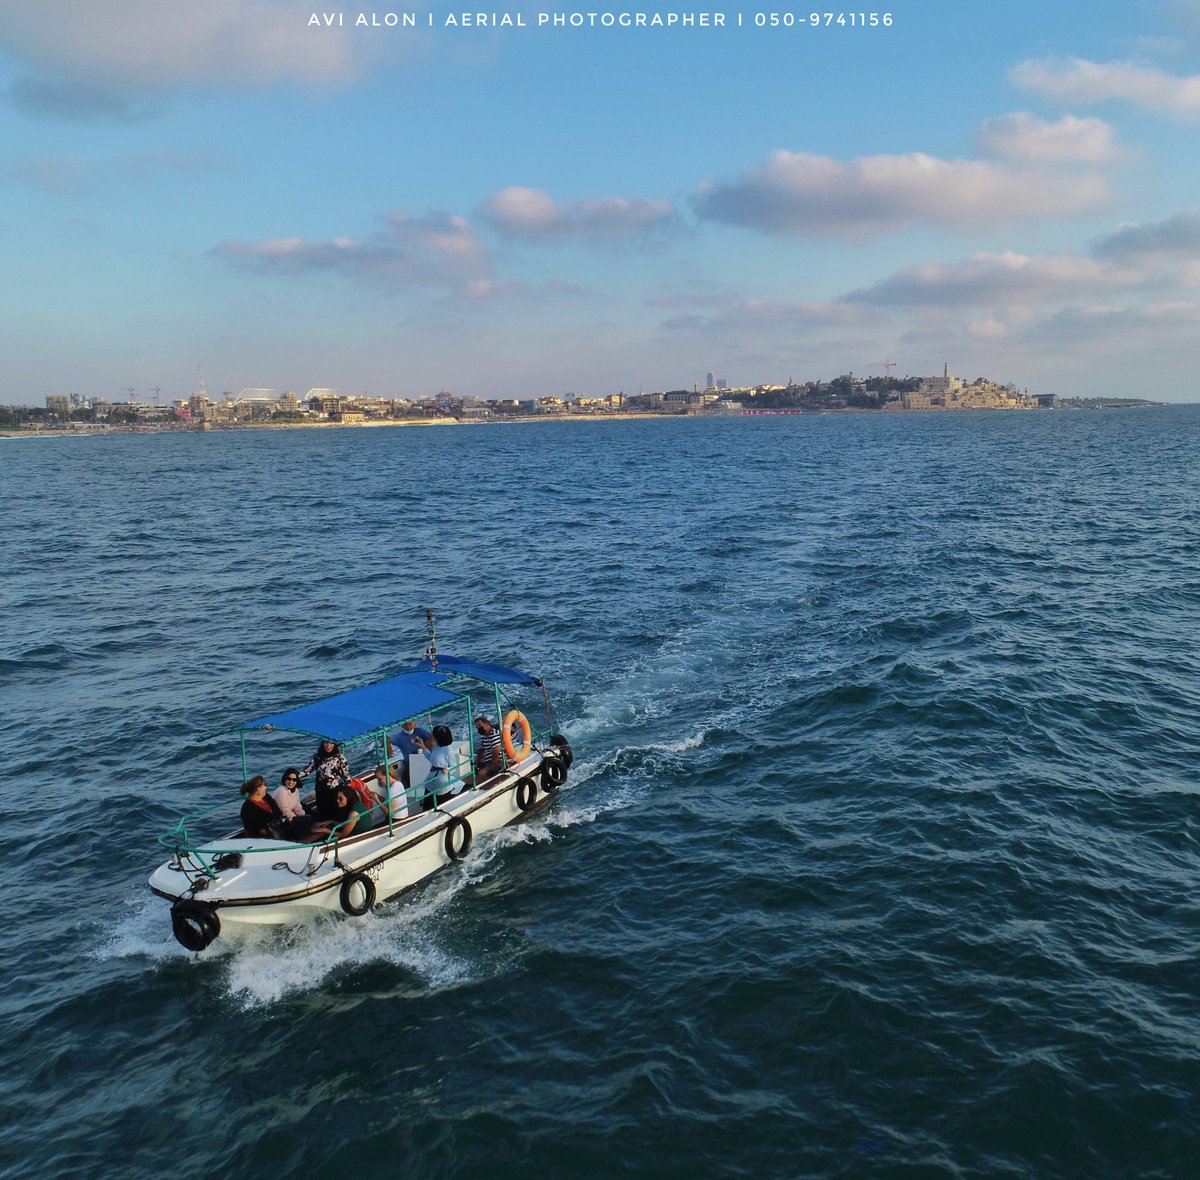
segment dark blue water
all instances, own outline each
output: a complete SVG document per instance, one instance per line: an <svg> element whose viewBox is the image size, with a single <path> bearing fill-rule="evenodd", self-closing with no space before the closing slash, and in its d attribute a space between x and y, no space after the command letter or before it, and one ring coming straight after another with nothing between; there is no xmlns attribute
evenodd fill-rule
<svg viewBox="0 0 1200 1180"><path fill-rule="evenodd" d="M823 417L0 441L0 650L4 988L0 996L0 1170L14 1176L797 1177L853 1176L1190 1177L1200 1161L1197 753L1200 745L1200 408L1137 411ZM172 941L165 905L145 890L160 834L182 810L236 798L237 746L197 738L243 718L380 677L420 655L425 606L437 610L442 651L514 663L544 675L577 758L569 789L543 818L480 841L467 862L365 919L223 939L197 958Z"/></svg>

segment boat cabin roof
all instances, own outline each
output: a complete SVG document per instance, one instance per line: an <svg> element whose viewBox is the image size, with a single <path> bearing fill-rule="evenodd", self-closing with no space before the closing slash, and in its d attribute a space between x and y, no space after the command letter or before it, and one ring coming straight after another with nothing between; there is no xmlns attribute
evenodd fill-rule
<svg viewBox="0 0 1200 1180"><path fill-rule="evenodd" d="M436 668L426 658L418 666L383 680L343 692L313 703L241 723L224 732L285 730L345 743L397 726L409 719L460 702L463 697L451 687L466 678L493 685L506 684L541 685L541 680L513 668L449 656L437 656Z"/></svg>

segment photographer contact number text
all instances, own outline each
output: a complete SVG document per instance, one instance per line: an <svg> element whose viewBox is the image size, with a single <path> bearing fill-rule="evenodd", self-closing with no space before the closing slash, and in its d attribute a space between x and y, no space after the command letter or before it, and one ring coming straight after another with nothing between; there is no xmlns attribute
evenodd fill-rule
<svg viewBox="0 0 1200 1180"><path fill-rule="evenodd" d="M894 17L891 12L812 12L807 13L789 12L757 12L753 14L738 14L737 26L750 25L761 28L791 27L806 26L816 28L849 27L892 27Z"/></svg>

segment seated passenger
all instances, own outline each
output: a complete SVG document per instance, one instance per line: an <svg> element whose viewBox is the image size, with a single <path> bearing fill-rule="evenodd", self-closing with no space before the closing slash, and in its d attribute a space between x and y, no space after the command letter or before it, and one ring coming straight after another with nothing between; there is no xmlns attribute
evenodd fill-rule
<svg viewBox="0 0 1200 1180"><path fill-rule="evenodd" d="M456 757L452 748L453 737L450 728L444 725L434 726L432 733L434 744L429 753L431 772L430 778L423 784L419 784L424 794L421 803L422 810L429 810L451 798L454 793L450 780L450 772L456 767Z"/></svg>
<svg viewBox="0 0 1200 1180"><path fill-rule="evenodd" d="M397 775L396 770L381 765L376 768L377 785L375 791L380 800L380 813L385 821L389 812L396 818L403 818L407 813L407 795L404 783Z"/></svg>
<svg viewBox="0 0 1200 1180"><path fill-rule="evenodd" d="M343 837L356 833L360 834L369 830L373 823L369 809L363 802L356 792L347 788L339 788L333 793L336 810L334 836Z"/></svg>
<svg viewBox="0 0 1200 1180"><path fill-rule="evenodd" d="M268 795L266 779L258 774L242 784L241 792L245 798L240 813L243 829L249 837L283 840L295 842L309 842L328 833L328 826L315 824L307 815L291 818L285 816L276 800Z"/></svg>
<svg viewBox="0 0 1200 1180"><path fill-rule="evenodd" d="M300 776L297 768L289 767L284 771L278 788L271 793L283 816L288 819L296 819L305 818L306 814L300 799L299 788Z"/></svg>
<svg viewBox="0 0 1200 1180"><path fill-rule="evenodd" d="M501 735L499 730L495 728L489 717L481 716L474 722L479 738L475 748L474 773L471 785L475 785L503 770L501 751Z"/></svg>

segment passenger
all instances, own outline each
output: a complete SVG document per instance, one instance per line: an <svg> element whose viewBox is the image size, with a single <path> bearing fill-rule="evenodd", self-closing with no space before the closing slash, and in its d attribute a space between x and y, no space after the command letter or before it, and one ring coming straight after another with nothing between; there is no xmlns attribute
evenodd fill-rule
<svg viewBox="0 0 1200 1180"><path fill-rule="evenodd" d="M456 760L452 746L453 739L451 731L446 725L434 726L432 733L434 744L429 754L431 777L421 786L425 793L421 803L422 810L430 810L451 798L454 792L450 783L450 773L456 765Z"/></svg>
<svg viewBox="0 0 1200 1180"><path fill-rule="evenodd" d="M348 765L337 744L331 740L325 739L320 744L308 766L300 772L300 777L305 778L315 770L315 799L318 816L324 820L334 820L336 811L333 794L338 788L349 789L350 773Z"/></svg>
<svg viewBox="0 0 1200 1180"><path fill-rule="evenodd" d="M500 772L503 768L501 753L501 734L492 724L491 720L484 715L476 719L475 726L479 739L476 745L474 767L475 771L471 785L475 785Z"/></svg>
<svg viewBox="0 0 1200 1180"><path fill-rule="evenodd" d="M328 822L315 822L305 810L299 796L299 771L294 767L286 769L281 778L281 785L271 795L282 813L288 838L307 842L310 837L322 837L328 834L331 826Z"/></svg>
<svg viewBox="0 0 1200 1180"><path fill-rule="evenodd" d="M388 768L381 764L376 769L377 784L375 792L380 801L379 813L385 821L389 812L396 818L403 818L407 813L407 799L405 785L394 768Z"/></svg>
<svg viewBox="0 0 1200 1180"><path fill-rule="evenodd" d="M395 745L403 759L400 776L405 786L411 786L410 758L413 753L424 753L432 748L433 740L429 731L416 726L412 719L402 723L402 729L394 735ZM389 741L389 754L394 752L390 739Z"/></svg>
<svg viewBox="0 0 1200 1180"><path fill-rule="evenodd" d="M373 825L370 809L364 804L358 793L349 788L336 788L333 796L337 814L335 820L335 836L343 837L368 831Z"/></svg>
<svg viewBox="0 0 1200 1180"><path fill-rule="evenodd" d="M240 791L245 797L240 814L243 828L249 837L285 840L305 844L328 834L328 825L315 823L301 811L300 817L286 817L278 804L267 792L267 783L263 776L257 775L243 783Z"/></svg>
<svg viewBox="0 0 1200 1180"><path fill-rule="evenodd" d="M300 799L299 788L300 774L297 768L289 767L283 773L279 787L271 794L285 819L296 819L305 818L306 814Z"/></svg>

